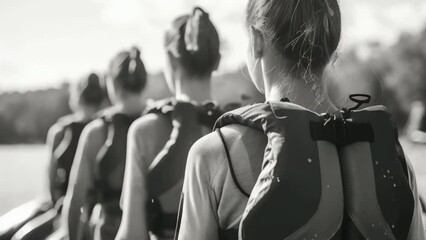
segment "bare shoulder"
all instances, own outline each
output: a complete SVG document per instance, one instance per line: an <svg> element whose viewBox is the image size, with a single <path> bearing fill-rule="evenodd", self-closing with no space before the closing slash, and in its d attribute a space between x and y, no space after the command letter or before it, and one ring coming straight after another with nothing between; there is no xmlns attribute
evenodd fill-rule
<svg viewBox="0 0 426 240"><path fill-rule="evenodd" d="M64 133L65 130L63 124L57 122L49 128L48 133L48 138L53 139L57 138L59 136Z"/></svg>
<svg viewBox="0 0 426 240"><path fill-rule="evenodd" d="M58 119L56 123L51 126L48 131L48 136L52 138L59 136L65 132L66 126L73 122L75 118L73 115L67 115Z"/></svg>
<svg viewBox="0 0 426 240"><path fill-rule="evenodd" d="M83 132L87 137L94 138L95 138L102 134L101 133L105 132L105 124L103 120L101 119L96 119L91 122L84 128Z"/></svg>
<svg viewBox="0 0 426 240"><path fill-rule="evenodd" d="M129 139L132 139L139 143L143 141L147 145L148 148L157 148L153 151L158 153L158 145L164 145L167 140L169 139L170 133L172 130L172 125L170 119L166 116L159 114L154 113L150 113L143 116L138 119L130 126L129 133ZM148 136L151 141L144 141Z"/></svg>
<svg viewBox="0 0 426 240"><path fill-rule="evenodd" d="M162 149L170 138L170 135L172 131L172 125L170 120L167 116L160 114L155 113L151 113L143 116L136 120L131 126L129 130L128 137L129 148L133 149L132 151L138 152L139 155L144 157L146 164L150 164Z"/></svg>
<svg viewBox="0 0 426 240"><path fill-rule="evenodd" d="M50 127L48 131L46 142L49 147L53 150L57 148L64 136L65 132L64 126L63 125L59 123L56 123Z"/></svg>
<svg viewBox="0 0 426 240"><path fill-rule="evenodd" d="M211 184L216 174L226 160L226 155L224 150L223 145L219 136L215 131L211 133L206 135L194 143L190 150L188 154L185 177L192 179L197 179L208 184Z"/></svg>
<svg viewBox="0 0 426 240"><path fill-rule="evenodd" d="M101 147L104 143L106 139L107 131L106 133L105 122L101 119L96 119L89 123L84 129L81 135L79 144L83 144L87 147L91 149L96 150L100 149Z"/></svg>
<svg viewBox="0 0 426 240"><path fill-rule="evenodd" d="M236 145L242 144L243 141L252 137L258 138L263 136L260 132L245 126L235 124L220 128L220 132L223 136L223 140L219 133L215 131L199 139L191 148L188 158L188 168L203 169L202 171L206 171L213 172L223 164L227 159L225 147L229 150L230 154L233 155L234 149L238 149ZM246 148L240 148L241 150Z"/></svg>
<svg viewBox="0 0 426 240"><path fill-rule="evenodd" d="M236 124L233 124L220 128L221 135L217 131L211 133L205 136L200 139L192 146L191 151L194 155L195 154L207 157L210 156L218 156L216 155L224 153L224 144L230 147L235 143L243 138L247 138L249 136L257 135L261 136L261 134L257 131L248 127ZM223 141L221 136L222 135L223 137Z"/></svg>
<svg viewBox="0 0 426 240"><path fill-rule="evenodd" d="M129 135L134 137L137 136L143 136L141 135L147 136L151 135L153 136L158 135L158 133L165 129L170 129L172 128L170 120L165 116L160 114L151 113L143 116L136 120L131 126L129 130Z"/></svg>

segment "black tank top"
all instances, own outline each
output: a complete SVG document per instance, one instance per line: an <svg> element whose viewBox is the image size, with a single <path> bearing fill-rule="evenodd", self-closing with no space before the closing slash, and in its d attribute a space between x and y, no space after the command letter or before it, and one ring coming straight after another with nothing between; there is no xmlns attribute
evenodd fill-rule
<svg viewBox="0 0 426 240"><path fill-rule="evenodd" d="M96 194L97 202L102 204L104 211L108 213L119 213L121 216L121 210L119 204L122 188L125 168L127 141L127 135L130 125L140 116L138 115L133 116L122 114L115 114L108 116L103 116L102 119L104 121L107 131L107 138L97 157L95 165L95 176Z"/></svg>
<svg viewBox="0 0 426 240"><path fill-rule="evenodd" d="M54 151L52 156L53 168L51 171L54 171L53 187L51 190L52 198L53 202L55 202L64 196L68 187L70 173L73 162L77 148L79 139L82 132L84 128L87 124L87 122L68 122L63 124L64 136L61 142L58 146Z"/></svg>

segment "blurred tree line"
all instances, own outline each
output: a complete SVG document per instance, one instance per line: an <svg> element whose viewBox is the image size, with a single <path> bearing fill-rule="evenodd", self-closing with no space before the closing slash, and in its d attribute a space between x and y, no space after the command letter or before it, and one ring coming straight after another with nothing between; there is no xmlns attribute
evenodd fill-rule
<svg viewBox="0 0 426 240"><path fill-rule="evenodd" d="M331 67L328 75L330 82L330 94L337 105L344 106L352 106L348 96L354 93L366 93L371 94L373 98L371 105L381 104L386 106L391 113L396 124L401 129L404 127L413 101L421 101L426 104L426 27L423 31L416 35L405 34L401 35L398 42L391 47L383 48L377 43L370 43L362 48L354 49L347 52L343 55L339 56L339 60Z"/></svg>
<svg viewBox="0 0 426 240"><path fill-rule="evenodd" d="M29 143L40 143L44 141L46 137L48 128L60 117L69 113L70 111L68 104L68 85L64 85L59 89L53 89L20 93L16 92L10 93L5 93L0 95L0 144Z"/></svg>
<svg viewBox="0 0 426 240"><path fill-rule="evenodd" d="M55 123L61 117L71 113L68 103L69 91L68 93L69 85L64 83L61 88L26 92L23 93L17 92L6 93L0 94L0 144L13 144L44 143L46 138L49 127ZM214 99L218 99L219 104L224 107L230 103L247 104L251 102L256 102L263 101L263 96L258 93L247 77L248 74L246 69L242 69L235 72L227 74L215 76L212 84ZM151 99L156 100L172 96L166 85L163 74L156 74L150 76L143 96L145 100Z"/></svg>
<svg viewBox="0 0 426 240"><path fill-rule="evenodd" d="M403 34L397 43L390 47L383 48L379 43L370 43L364 46L352 49L339 56L330 66L326 76L329 84L329 94L332 98L334 103L340 107L352 106L348 96L354 93L369 93L374 97L371 105L380 104L386 105L391 112L398 127L402 128L406 122L411 103L417 100L426 103L426 27L422 32L416 35ZM0 144L33 143L41 143L45 141L48 128L60 117L70 113L68 105L68 85L64 84L61 88L21 93L16 92L0 94ZM234 72L222 75L214 76L212 84L213 96L223 108L232 108L254 102L260 102L264 100L262 95L257 92L249 80L249 75L246 68L241 68ZM162 74L150 75L144 98L156 100L170 96L169 92Z"/></svg>

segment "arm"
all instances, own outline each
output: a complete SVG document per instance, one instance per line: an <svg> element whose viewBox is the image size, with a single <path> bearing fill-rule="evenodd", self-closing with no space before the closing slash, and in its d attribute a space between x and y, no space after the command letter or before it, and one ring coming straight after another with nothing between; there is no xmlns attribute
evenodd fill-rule
<svg viewBox="0 0 426 240"><path fill-rule="evenodd" d="M65 197L62 215L64 225L68 228L69 238L71 240L77 240L80 222L80 212L82 208L88 204L88 196L89 190L93 188L92 166L97 154L103 143L101 133L103 126L102 120L100 120L90 124L84 129L80 139L73 165L71 170L69 186Z"/></svg>
<svg viewBox="0 0 426 240"><path fill-rule="evenodd" d="M122 209L123 211L122 220L119 231L116 237L116 240L137 239L147 240L149 239L145 207L147 203L146 178L147 172L146 159L143 142L141 141L141 137L138 133L139 125L133 124L129 130L128 136L126 162L126 167L121 200Z"/></svg>
<svg viewBox="0 0 426 240"><path fill-rule="evenodd" d="M59 126L55 124L49 129L47 137L46 144L47 145L49 149L50 159L48 170L49 178L49 184L50 194L52 202L55 202L57 199L55 187L57 166L56 158L54 157L55 151L59 145L64 136L64 129Z"/></svg>
<svg viewBox="0 0 426 240"><path fill-rule="evenodd" d="M217 209L218 204L213 190L211 186L210 177L210 172L213 172L206 163L209 162L214 162L218 156L222 154L207 154L207 150L211 143L212 133L196 142L191 149L189 154L187 163L181 203L181 211L180 228L175 237L180 240L197 240L201 239L206 240L219 240L218 230L219 228L218 222Z"/></svg>
<svg viewBox="0 0 426 240"><path fill-rule="evenodd" d="M426 239L422 217L422 206L420 202L420 199L417 186L416 177L412 166L407 156L405 155L408 170L410 186L412 190L415 203L413 218L412 220L410 232L408 238L409 239Z"/></svg>
<svg viewBox="0 0 426 240"><path fill-rule="evenodd" d="M129 130L128 137L126 166L122 196L121 201L123 212L122 220L119 231L116 238L117 240L136 239L149 239L148 234L147 202L149 198L147 189L146 180L148 173L148 167L167 142L172 128L169 119L161 115L153 114L148 114L139 119L133 124Z"/></svg>

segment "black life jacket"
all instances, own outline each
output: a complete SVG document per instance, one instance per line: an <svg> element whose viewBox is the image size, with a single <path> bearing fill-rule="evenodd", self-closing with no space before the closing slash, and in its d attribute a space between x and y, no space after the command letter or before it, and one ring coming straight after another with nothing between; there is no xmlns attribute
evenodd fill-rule
<svg viewBox="0 0 426 240"><path fill-rule="evenodd" d="M163 230L169 230L174 231L176 225L178 208L173 214L167 214L162 211L161 203L157 200L165 193L178 185L182 188L188 152L194 143L203 136L202 129L206 127L212 129L215 122L222 113L214 103L208 102L200 106L185 102L180 102L168 99L158 102L156 106L148 110L147 113L153 113L165 115L169 118L173 126L169 141L165 145L161 152L158 154L149 167L148 184L148 188L151 200L148 205L149 225L150 231L161 237ZM180 196L176 196L175 202L178 203Z"/></svg>
<svg viewBox="0 0 426 240"><path fill-rule="evenodd" d="M384 239L406 240L409 233L414 211L414 198L409 183L406 162L388 112L383 106L373 107L358 111L344 111L331 115L320 115L294 104L281 102L271 102L245 107L223 115L216 123L216 129L231 124L239 124L261 130L268 138L262 170L251 193L238 230L221 231L223 239L257 240L262 239L301 239L345 240Z"/></svg>
<svg viewBox="0 0 426 240"><path fill-rule="evenodd" d="M106 115L101 118L103 120L107 130L107 139L97 155L95 167L95 190L96 202L102 204L102 208L105 213L121 216L121 210L119 205L124 177L126 157L127 135L129 129L131 125L140 115L132 116L119 113L111 115Z"/></svg>
<svg viewBox="0 0 426 240"><path fill-rule="evenodd" d="M72 121L63 123L64 135L63 139L57 147L53 152L52 159L54 169L52 170L56 173L53 180L54 185L52 190L53 202L57 201L65 195L68 187L70 173L73 162L77 148L79 139L82 132L84 128L87 124L87 122L77 122Z"/></svg>

